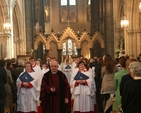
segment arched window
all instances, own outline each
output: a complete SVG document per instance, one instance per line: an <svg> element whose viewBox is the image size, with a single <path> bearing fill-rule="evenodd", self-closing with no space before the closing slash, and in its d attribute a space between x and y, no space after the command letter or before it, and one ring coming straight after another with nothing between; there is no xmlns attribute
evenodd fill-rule
<svg viewBox="0 0 141 113"><path fill-rule="evenodd" d="M49 23L50 21L50 0L45 0L44 3L44 19L46 23Z"/></svg>
<svg viewBox="0 0 141 113"><path fill-rule="evenodd" d="M91 9L90 4L91 6L91 0L88 0L87 9L87 20L90 21L91 21Z"/></svg>
<svg viewBox="0 0 141 113"><path fill-rule="evenodd" d="M72 55L72 40L70 39L68 39L68 55Z"/></svg>
<svg viewBox="0 0 141 113"><path fill-rule="evenodd" d="M76 49L76 44L70 39L67 40L67 41L63 43L63 49L62 54L65 55L78 55L77 48Z"/></svg>
<svg viewBox="0 0 141 113"><path fill-rule="evenodd" d="M66 55L66 42L64 42L63 45L63 55Z"/></svg>
<svg viewBox="0 0 141 113"><path fill-rule="evenodd" d="M67 0L61 0L61 6L63 6L67 5Z"/></svg>
<svg viewBox="0 0 141 113"><path fill-rule="evenodd" d="M69 0L69 5L76 5L76 0Z"/></svg>
<svg viewBox="0 0 141 113"><path fill-rule="evenodd" d="M60 22L64 23L69 21L70 22L74 23L77 22L77 13L78 15L77 10L77 1L75 0L60 0ZM62 12L65 12L65 20L64 17L64 13L62 16Z"/></svg>
<svg viewBox="0 0 141 113"><path fill-rule="evenodd" d="M76 0L61 0L61 6L72 5L76 5ZM69 2L68 3L68 1L69 1Z"/></svg>

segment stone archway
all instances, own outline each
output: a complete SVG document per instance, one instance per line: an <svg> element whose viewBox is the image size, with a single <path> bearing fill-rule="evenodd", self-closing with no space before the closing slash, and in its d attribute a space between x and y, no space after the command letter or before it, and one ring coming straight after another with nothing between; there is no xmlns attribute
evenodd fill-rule
<svg viewBox="0 0 141 113"><path fill-rule="evenodd" d="M57 43L55 41L51 41L50 44L49 52L49 56L54 57L58 60L58 50Z"/></svg>
<svg viewBox="0 0 141 113"><path fill-rule="evenodd" d="M104 49L105 47L105 45L103 37L100 32L95 32L95 33L92 37L92 43L93 43L91 48L90 49L91 57L95 57L94 56L98 57L102 57L105 53Z"/></svg>
<svg viewBox="0 0 141 113"><path fill-rule="evenodd" d="M81 53L84 57L89 59L90 57L89 44L87 40L83 40L85 41L81 42Z"/></svg>
<svg viewBox="0 0 141 113"><path fill-rule="evenodd" d="M22 55L26 53L25 48L25 44L26 40L24 36L23 27L22 29L23 24L21 20L22 20L22 16L20 10L19 5L17 1L14 1L17 3L14 3L15 5L13 9L13 28L14 38L13 36L14 40L13 38L14 42L14 49L15 57L18 55Z"/></svg>
<svg viewBox="0 0 141 113"><path fill-rule="evenodd" d="M37 34L37 36L34 43L34 51L37 51L38 46L41 41L45 46L46 56L50 56L55 57L59 60L60 63L62 57L62 53L63 43L67 41L69 39L71 39L75 44L78 51L79 49L78 55L82 54L83 55L87 58L90 58L92 56L93 50L93 44L96 40L97 41L102 49L106 48L105 47L103 36L98 32L95 32L92 36L88 35L89 34L85 31L81 33L83 34L79 35L77 34L69 27L67 27L64 31L60 36L61 37L57 37L57 34L53 33L49 34L50 35L46 35L40 34L42 33ZM86 46L87 44L87 48L85 48ZM55 51L55 53L51 53L53 52ZM54 45L54 49L53 47ZM88 50L85 50L86 49Z"/></svg>

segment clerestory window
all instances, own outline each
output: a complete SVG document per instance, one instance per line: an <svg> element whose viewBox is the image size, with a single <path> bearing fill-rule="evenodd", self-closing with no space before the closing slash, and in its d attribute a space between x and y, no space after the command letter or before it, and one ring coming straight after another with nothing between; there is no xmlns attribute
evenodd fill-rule
<svg viewBox="0 0 141 113"><path fill-rule="evenodd" d="M63 23L68 22L68 21L73 23L77 22L77 5L76 0L60 0L60 22Z"/></svg>

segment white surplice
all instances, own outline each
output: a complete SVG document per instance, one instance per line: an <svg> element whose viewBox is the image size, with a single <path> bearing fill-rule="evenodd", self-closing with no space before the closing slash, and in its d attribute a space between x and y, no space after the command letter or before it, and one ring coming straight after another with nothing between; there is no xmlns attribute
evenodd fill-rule
<svg viewBox="0 0 141 113"><path fill-rule="evenodd" d="M69 83L70 83L71 75L71 70L72 72L71 65L68 65L64 64L62 70L62 72L66 75L68 82ZM70 69L66 69L67 66L70 66Z"/></svg>
<svg viewBox="0 0 141 113"><path fill-rule="evenodd" d="M21 85L22 81L18 78L17 81L16 85L17 83L17 102L18 106L17 107L17 111L28 112L33 111L37 111L37 101L36 103L37 99L37 94L36 96L37 92L38 78L35 72L32 72L28 74L30 74L30 75L34 80L29 83L31 83L33 87L32 88L28 88L22 87L21 89ZM24 72L20 74L19 77L24 73Z"/></svg>
<svg viewBox="0 0 141 113"><path fill-rule="evenodd" d="M37 95L38 100L39 100L40 94L41 82L43 75L41 69L41 67L36 64L35 64L33 65L32 66L33 70L35 71L36 75L38 78L38 82L37 89L38 91L36 95ZM39 106L39 101L38 104Z"/></svg>
<svg viewBox="0 0 141 113"><path fill-rule="evenodd" d="M43 67L41 71L42 73L40 80L40 84L41 86L42 79L45 73L47 73L49 70L49 68L46 69L44 68Z"/></svg>
<svg viewBox="0 0 141 113"><path fill-rule="evenodd" d="M45 69L46 68L42 68L41 72L42 70L42 78L43 76L43 75L49 71L49 68Z"/></svg>
<svg viewBox="0 0 141 113"><path fill-rule="evenodd" d="M71 85L71 92L73 96L74 100L73 111L77 111L84 112L94 111L94 97L96 89L94 80L92 74L89 70L85 72L84 71L82 72L81 70L81 74L82 73L88 76L90 78L86 80L88 84L89 85L80 85L80 84L77 86L75 86L76 80L74 80L74 78L79 70L77 67L76 69L74 69L72 73L70 85Z"/></svg>

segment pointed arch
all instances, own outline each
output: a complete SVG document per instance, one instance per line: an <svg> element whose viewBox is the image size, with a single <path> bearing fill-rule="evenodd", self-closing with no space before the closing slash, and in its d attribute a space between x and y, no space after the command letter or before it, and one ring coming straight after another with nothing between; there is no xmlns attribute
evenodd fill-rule
<svg viewBox="0 0 141 113"><path fill-rule="evenodd" d="M24 47L25 43L24 43L26 40L24 36L23 38L24 34L24 30L22 29L24 29L23 25L24 27L23 22L23 18L21 13L22 13L20 9L20 7L18 1L13 0L15 1L12 2L13 13L12 11L13 15L12 13L13 19L11 20L13 20L12 24L13 22L13 28L14 38L13 36L14 40L14 44L15 42L14 46L15 56L22 54L24 54L25 50L24 52L25 48Z"/></svg>
<svg viewBox="0 0 141 113"><path fill-rule="evenodd" d="M103 37L99 32L96 32L94 36L93 34L92 40L94 44L95 40L96 40L100 43L101 47L101 48L105 48L105 45Z"/></svg>
<svg viewBox="0 0 141 113"><path fill-rule="evenodd" d="M57 49L58 51L57 43L55 41L51 41L49 45L50 45L49 52L49 56L54 57L57 59L58 59L58 53Z"/></svg>
<svg viewBox="0 0 141 113"><path fill-rule="evenodd" d="M44 36L40 33L39 33L35 41L34 42L34 50L37 50L39 44L42 43L45 45L47 44L47 41L46 41Z"/></svg>
<svg viewBox="0 0 141 113"><path fill-rule="evenodd" d="M90 58L89 43L87 40L83 40L81 43L81 55L82 55L86 58Z"/></svg>

